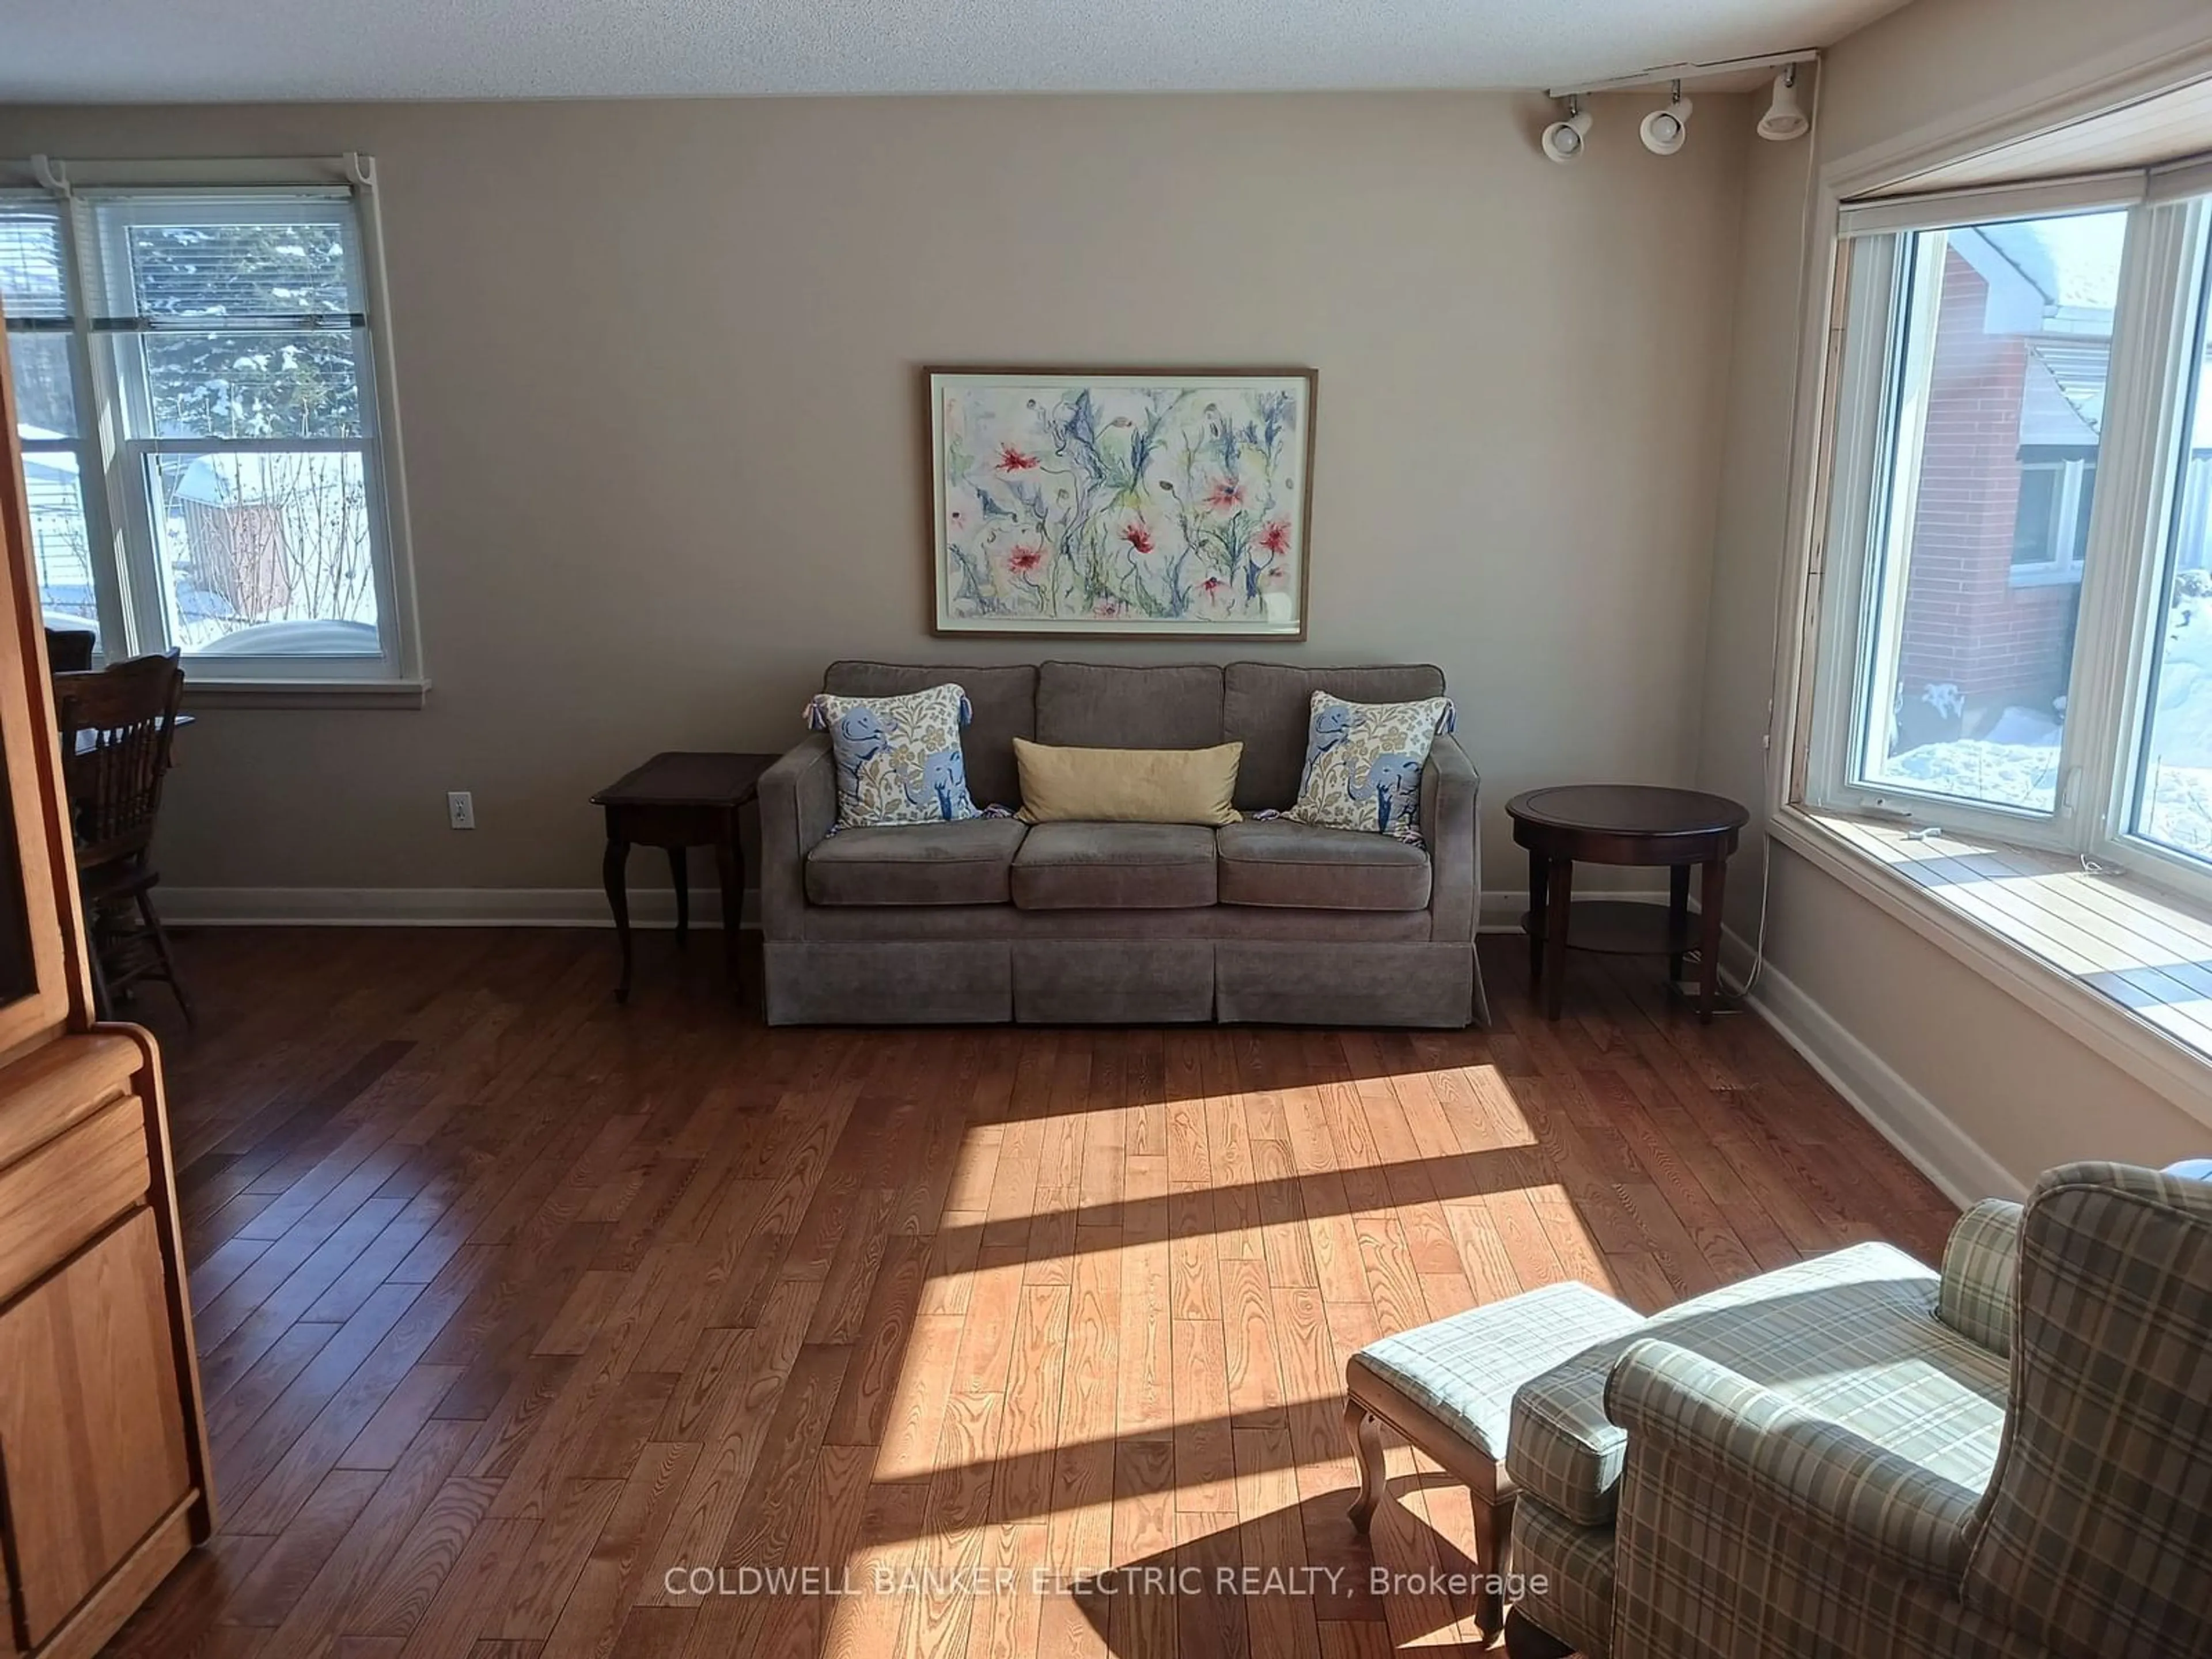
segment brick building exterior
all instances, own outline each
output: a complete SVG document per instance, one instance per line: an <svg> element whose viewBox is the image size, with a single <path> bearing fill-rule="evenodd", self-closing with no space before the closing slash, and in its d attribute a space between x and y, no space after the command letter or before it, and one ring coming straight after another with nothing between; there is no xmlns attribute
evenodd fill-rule
<svg viewBox="0 0 2212 1659"><path fill-rule="evenodd" d="M1927 737L1976 734L2008 706L2021 705L2047 714L2065 691L2079 600L2078 577L2022 580L2012 564L2022 480L2022 418L2033 373L2028 335L1991 331L1989 279L1954 247L1946 252L1925 420L1900 658L1900 723ZM1954 721L1948 710L1957 703L1929 687L1954 687L1964 712Z"/></svg>

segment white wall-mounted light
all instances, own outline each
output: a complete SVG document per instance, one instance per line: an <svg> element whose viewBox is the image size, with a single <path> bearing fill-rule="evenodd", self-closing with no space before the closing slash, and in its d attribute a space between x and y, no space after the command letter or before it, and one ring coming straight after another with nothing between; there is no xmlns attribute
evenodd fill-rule
<svg viewBox="0 0 2212 1659"><path fill-rule="evenodd" d="M1591 112L1583 107L1580 98L1571 95L1565 100L1568 113L1566 118L1551 124L1543 131L1540 145L1547 158L1563 165L1578 159L1583 151L1584 143L1594 120Z"/></svg>
<svg viewBox="0 0 2212 1659"><path fill-rule="evenodd" d="M1669 104L1647 115L1639 125L1639 137L1645 148L1657 155L1670 155L1680 150L1686 138L1687 121L1692 109L1692 102L1682 95L1680 81L1672 82Z"/></svg>
<svg viewBox="0 0 2212 1659"><path fill-rule="evenodd" d="M1796 91L1796 65L1787 65L1773 82L1771 104L1756 125L1758 135L1763 139L1781 142L1800 138L1808 131L1809 122L1800 104Z"/></svg>

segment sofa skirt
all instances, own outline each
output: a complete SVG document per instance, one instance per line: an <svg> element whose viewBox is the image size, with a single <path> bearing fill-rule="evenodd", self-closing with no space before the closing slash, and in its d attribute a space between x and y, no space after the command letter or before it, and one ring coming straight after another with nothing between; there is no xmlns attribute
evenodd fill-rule
<svg viewBox="0 0 2212 1659"><path fill-rule="evenodd" d="M1476 974L1473 947L1470 943L1358 944L1242 941L1218 943L1215 948L1215 1018L1221 1023L1286 1024L1323 1026L1405 1026L1454 1029L1468 1026L1475 1018Z"/></svg>
<svg viewBox="0 0 2212 1659"><path fill-rule="evenodd" d="M1018 1023L1151 1024L1209 1022L1215 1014L1214 946L1210 941L1058 940L1015 943L1011 946L1014 1019Z"/></svg>
<svg viewBox="0 0 2212 1659"><path fill-rule="evenodd" d="M1004 942L881 942L861 944L769 941L763 945L768 1024L927 1024L1006 1023L1012 1018L1011 958Z"/></svg>
<svg viewBox="0 0 2212 1659"><path fill-rule="evenodd" d="M1273 940L989 939L975 940L769 941L763 946L767 1020L770 1025L994 1024L1139 1024L1227 1023L1458 1029L1486 1017L1471 943L1300 943Z"/></svg>

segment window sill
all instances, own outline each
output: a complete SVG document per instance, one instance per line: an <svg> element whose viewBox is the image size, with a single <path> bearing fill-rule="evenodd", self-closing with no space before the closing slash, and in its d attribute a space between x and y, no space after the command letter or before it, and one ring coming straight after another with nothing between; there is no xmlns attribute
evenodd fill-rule
<svg viewBox="0 0 2212 1659"><path fill-rule="evenodd" d="M1770 824L1775 838L2208 1127L2212 1127L2212 910L2128 875L2090 874L2074 859L1948 831L1937 841L1907 841L1908 825L1793 806L1777 813Z"/></svg>
<svg viewBox="0 0 2212 1659"><path fill-rule="evenodd" d="M362 708L420 709L427 701L430 681L234 681L194 677L188 668L182 706L191 711L236 708Z"/></svg>

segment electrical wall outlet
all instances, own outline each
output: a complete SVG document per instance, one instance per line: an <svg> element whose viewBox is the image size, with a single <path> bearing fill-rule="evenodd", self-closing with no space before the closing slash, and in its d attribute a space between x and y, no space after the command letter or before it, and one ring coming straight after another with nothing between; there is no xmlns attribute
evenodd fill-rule
<svg viewBox="0 0 2212 1659"><path fill-rule="evenodd" d="M450 827L456 830L473 830L476 827L472 794L466 791L453 791L447 795Z"/></svg>

